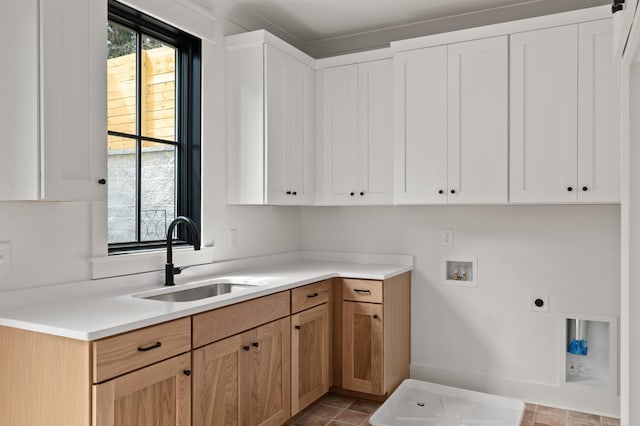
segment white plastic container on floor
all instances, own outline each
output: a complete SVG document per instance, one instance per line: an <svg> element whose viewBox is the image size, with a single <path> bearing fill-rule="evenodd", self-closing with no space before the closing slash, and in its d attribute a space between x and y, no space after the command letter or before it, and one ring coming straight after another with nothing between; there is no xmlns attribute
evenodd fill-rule
<svg viewBox="0 0 640 426"><path fill-rule="evenodd" d="M496 425L507 426L520 426L526 404L518 400L415 380L407 379L397 388L389 398L375 413L369 420L372 426L492 426Z"/></svg>

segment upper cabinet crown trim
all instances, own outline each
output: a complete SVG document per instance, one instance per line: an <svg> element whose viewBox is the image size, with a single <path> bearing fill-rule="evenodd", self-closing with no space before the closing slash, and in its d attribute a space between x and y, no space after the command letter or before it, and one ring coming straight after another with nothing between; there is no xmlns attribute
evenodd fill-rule
<svg viewBox="0 0 640 426"><path fill-rule="evenodd" d="M278 37L265 30L257 30L253 31L225 37L225 49L229 51L239 49L243 49L248 47L261 45L267 43L315 70L316 60Z"/></svg>
<svg viewBox="0 0 640 426"><path fill-rule="evenodd" d="M332 67L370 62L388 59L393 59L393 53L390 48L382 48L379 49L336 56L316 60L316 69L318 70Z"/></svg>
<svg viewBox="0 0 640 426"><path fill-rule="evenodd" d="M403 40L390 43L390 49L392 53L454 43L471 40L512 34L529 31L574 24L603 19L611 17L611 7L607 5L584 9L525 19L443 33Z"/></svg>

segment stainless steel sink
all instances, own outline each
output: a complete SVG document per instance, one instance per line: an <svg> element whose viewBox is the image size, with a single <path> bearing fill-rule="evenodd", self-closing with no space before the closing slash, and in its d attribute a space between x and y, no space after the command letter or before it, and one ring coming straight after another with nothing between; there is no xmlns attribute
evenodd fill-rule
<svg viewBox="0 0 640 426"><path fill-rule="evenodd" d="M216 283L209 285L182 290L145 297L140 297L144 299L172 302L185 302L198 300L230 293L252 287L252 285L229 283Z"/></svg>

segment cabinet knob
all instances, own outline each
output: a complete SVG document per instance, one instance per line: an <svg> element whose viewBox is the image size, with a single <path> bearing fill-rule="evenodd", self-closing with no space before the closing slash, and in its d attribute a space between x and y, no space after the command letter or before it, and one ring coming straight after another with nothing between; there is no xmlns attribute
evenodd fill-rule
<svg viewBox="0 0 640 426"><path fill-rule="evenodd" d="M455 189L451 189L450 192L451 194L455 194L456 192L456 190Z"/></svg>
<svg viewBox="0 0 640 426"><path fill-rule="evenodd" d="M245 351L249 351L250 350L250 346L246 345L241 348Z"/></svg>
<svg viewBox="0 0 640 426"><path fill-rule="evenodd" d="M373 319L377 319L380 317L376 314L374 314L373 317Z"/></svg>
<svg viewBox="0 0 640 426"><path fill-rule="evenodd" d="M259 342L254 342L253 341L252 346L257 348L258 346L259 348Z"/></svg>
<svg viewBox="0 0 640 426"><path fill-rule="evenodd" d="M286 191L287 196L288 195L291 195L292 193L292 191Z"/></svg>
<svg viewBox="0 0 640 426"><path fill-rule="evenodd" d="M296 193L298 192L294 191L291 193L295 196L298 194Z"/></svg>
<svg viewBox="0 0 640 426"><path fill-rule="evenodd" d="M362 190L360 193L360 196L364 196L365 194L364 190L363 192Z"/></svg>
<svg viewBox="0 0 640 426"><path fill-rule="evenodd" d="M586 186L584 186L583 185L582 190L586 192L587 190L588 192L588 187Z"/></svg>
<svg viewBox="0 0 640 426"><path fill-rule="evenodd" d="M296 325L293 327L297 330L300 330L301 328L301 326L300 325Z"/></svg>
<svg viewBox="0 0 640 426"><path fill-rule="evenodd" d="M188 370L184 370L183 373L186 376L190 376L192 372L193 371L186 369Z"/></svg>
<svg viewBox="0 0 640 426"><path fill-rule="evenodd" d="M98 182L99 184L104 185L106 184L106 179L104 178L102 178L98 180Z"/></svg>
<svg viewBox="0 0 640 426"><path fill-rule="evenodd" d="M354 196L355 194L356 193L352 192L351 191L350 196Z"/></svg>
<svg viewBox="0 0 640 426"><path fill-rule="evenodd" d="M570 192L574 191L573 190L573 187L569 186L568 188L567 186L567 191Z"/></svg>
<svg viewBox="0 0 640 426"><path fill-rule="evenodd" d="M438 194L444 194L444 190L440 189L439 191L438 189Z"/></svg>

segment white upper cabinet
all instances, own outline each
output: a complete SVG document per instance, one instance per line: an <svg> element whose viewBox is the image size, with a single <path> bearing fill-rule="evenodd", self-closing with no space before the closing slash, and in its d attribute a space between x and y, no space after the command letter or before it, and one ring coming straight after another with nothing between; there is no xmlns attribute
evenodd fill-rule
<svg viewBox="0 0 640 426"><path fill-rule="evenodd" d="M393 131L392 61L388 59L373 61L327 68L320 71L321 108L322 126L320 130L321 134L323 158L322 165L322 184L321 203L326 204L392 204Z"/></svg>
<svg viewBox="0 0 640 426"><path fill-rule="evenodd" d="M6 40L20 40L20 43L9 43L5 55L12 58L10 66L0 68L0 123L5 137L0 144L0 200L102 200L106 199L106 165L106 29L107 16L106 3L83 0L38 1L34 0L10 0L0 32Z"/></svg>
<svg viewBox="0 0 640 426"><path fill-rule="evenodd" d="M577 25L571 25L516 34L511 36L511 102L510 201L515 202L566 202L575 201L577 180Z"/></svg>
<svg viewBox="0 0 640 426"><path fill-rule="evenodd" d="M613 30L612 39L613 53L617 59L619 58L624 54L626 45L638 4L638 0L612 0L613 20Z"/></svg>
<svg viewBox="0 0 640 426"><path fill-rule="evenodd" d="M448 45L448 203L507 203L508 158L508 36L502 36Z"/></svg>
<svg viewBox="0 0 640 426"><path fill-rule="evenodd" d="M579 42L578 115L578 200L585 202L621 202L621 173L620 169L621 155L620 109L621 101L621 78L620 61L615 60L611 55L612 23L609 19L578 24Z"/></svg>
<svg viewBox="0 0 640 426"><path fill-rule="evenodd" d="M395 199L398 204L468 203L507 203L508 55L507 35L398 53L395 57L395 120L396 160Z"/></svg>
<svg viewBox="0 0 640 426"><path fill-rule="evenodd" d="M515 202L616 202L620 200L619 178L620 144L617 120L619 105L619 76L611 54L612 29L610 19L576 25L572 25L516 34L511 38L511 102L510 201Z"/></svg>
<svg viewBox="0 0 640 426"><path fill-rule="evenodd" d="M313 199L313 192L311 186L311 163L313 148L313 71L302 63L271 46L265 44L266 72L266 100L265 143L267 159L267 183L266 203L271 204L309 204Z"/></svg>
<svg viewBox="0 0 640 426"><path fill-rule="evenodd" d="M395 152L395 202L401 204L446 203L447 181L447 46L439 46L430 48L397 53L394 58Z"/></svg>
<svg viewBox="0 0 640 426"><path fill-rule="evenodd" d="M258 204L301 205L313 203L314 193L313 185L314 93L314 71L310 66L292 55L297 55L304 60L306 55L299 52L290 54L282 49L294 52L292 48L263 30L227 38L226 60L227 64L227 201L231 204ZM278 47L273 46L268 40L278 43Z"/></svg>

